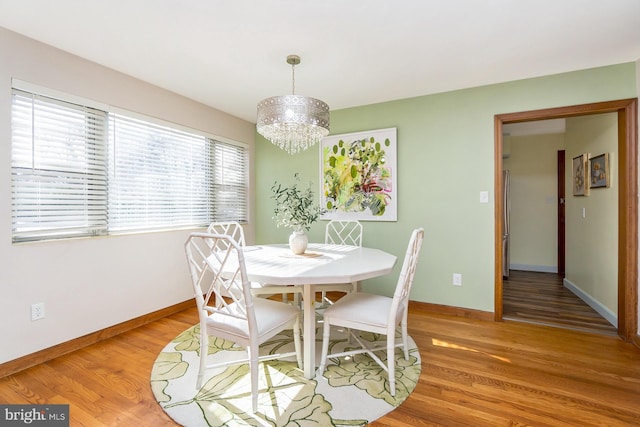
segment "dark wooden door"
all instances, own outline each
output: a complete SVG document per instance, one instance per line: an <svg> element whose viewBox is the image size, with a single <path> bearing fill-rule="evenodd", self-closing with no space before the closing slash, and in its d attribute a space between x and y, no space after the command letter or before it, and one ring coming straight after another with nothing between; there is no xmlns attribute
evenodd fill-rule
<svg viewBox="0 0 640 427"><path fill-rule="evenodd" d="M564 278L565 272L565 150L559 150L557 154L557 181L558 203L558 223L557 254L558 274Z"/></svg>

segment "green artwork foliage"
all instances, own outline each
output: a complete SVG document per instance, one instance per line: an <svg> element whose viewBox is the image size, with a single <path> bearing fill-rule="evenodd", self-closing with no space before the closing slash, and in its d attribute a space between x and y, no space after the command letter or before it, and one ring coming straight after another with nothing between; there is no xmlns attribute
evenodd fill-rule
<svg viewBox="0 0 640 427"><path fill-rule="evenodd" d="M324 193L326 200L326 208L329 212L333 211L350 212L363 212L368 210L373 216L383 216L387 207L391 201L392 183L392 170L386 163L386 152L391 144L389 138L385 138L383 142L378 141L372 137L346 142L341 139L335 144L324 147L323 157Z"/></svg>

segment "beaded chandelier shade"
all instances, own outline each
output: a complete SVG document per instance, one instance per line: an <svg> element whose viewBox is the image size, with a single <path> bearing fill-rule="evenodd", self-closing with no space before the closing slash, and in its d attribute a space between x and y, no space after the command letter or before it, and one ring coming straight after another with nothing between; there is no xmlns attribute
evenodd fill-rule
<svg viewBox="0 0 640 427"><path fill-rule="evenodd" d="M267 98L258 103L257 110L257 131L268 140L290 154L294 154L306 150L329 134L329 120L330 110L328 105L323 101L309 97L295 95L295 65L300 64L300 57L296 55L289 55L286 62L292 66L292 94Z"/></svg>

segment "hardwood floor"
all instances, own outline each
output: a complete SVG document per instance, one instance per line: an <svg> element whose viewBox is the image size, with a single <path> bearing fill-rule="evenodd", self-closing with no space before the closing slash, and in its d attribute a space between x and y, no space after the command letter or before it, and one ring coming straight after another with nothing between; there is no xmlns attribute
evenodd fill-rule
<svg viewBox="0 0 640 427"><path fill-rule="evenodd" d="M617 328L610 323L598 313L563 285L562 279L558 274L550 273L510 270L510 278L503 280L503 319L529 322L571 329L617 335Z"/></svg>
<svg viewBox="0 0 640 427"><path fill-rule="evenodd" d="M408 330L420 349L423 370L417 388L400 407L372 424L376 426L474 426L640 426L640 350L616 337L517 322L489 322L426 312L423 305L411 304ZM156 403L149 386L151 365L165 344L198 320L194 307L18 373L0 379L0 403L21 404L70 403L71 426L171 426L175 425Z"/></svg>

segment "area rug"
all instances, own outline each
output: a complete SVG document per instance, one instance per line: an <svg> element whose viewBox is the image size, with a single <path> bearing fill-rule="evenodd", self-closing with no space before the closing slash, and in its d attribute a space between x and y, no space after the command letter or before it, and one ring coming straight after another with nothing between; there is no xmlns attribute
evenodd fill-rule
<svg viewBox="0 0 640 427"><path fill-rule="evenodd" d="M199 325L195 325L182 333L166 346L155 361L151 374L151 386L156 399L165 412L179 424L187 427L206 426L364 426L398 407L416 387L421 368L419 352L414 341L409 337L409 360L405 361L401 349L396 349L396 395L391 397L386 372L365 354L330 361L322 378L305 379L295 361L275 360L260 363L258 411L251 414L251 395L248 363L233 365L224 368L207 370L202 389L195 388L198 367L199 339ZM224 340L210 338L208 362L245 358L245 351ZM291 331L275 337L261 346L261 354L290 351L293 347ZM350 347L345 333L337 329L332 335L330 351L337 352ZM385 337L374 334L362 334L363 340L384 342ZM385 351L378 354L385 361ZM317 339L317 347L321 348L321 339Z"/></svg>

